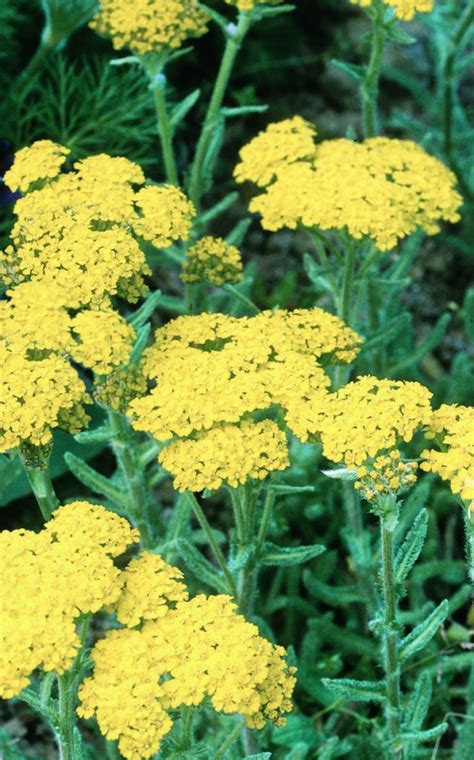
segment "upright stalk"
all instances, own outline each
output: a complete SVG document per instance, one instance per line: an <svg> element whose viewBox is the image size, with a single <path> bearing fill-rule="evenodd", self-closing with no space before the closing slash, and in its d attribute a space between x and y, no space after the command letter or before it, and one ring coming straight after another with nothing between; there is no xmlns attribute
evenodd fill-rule
<svg viewBox="0 0 474 760"><path fill-rule="evenodd" d="M237 25L229 25L226 32L226 44L223 56L198 142L194 159L191 169L189 184L189 196L198 210L203 190L203 170L209 147L216 127L219 121L221 108L230 79L236 58L243 41L251 25L249 13L240 12Z"/></svg>
<svg viewBox="0 0 474 760"><path fill-rule="evenodd" d="M23 467L45 522L49 520L53 513L60 503L55 492L49 473L47 461L40 466L34 466L26 462L24 456L21 456Z"/></svg>
<svg viewBox="0 0 474 760"><path fill-rule="evenodd" d="M153 548L154 541L149 512L148 494L145 485L144 473L136 456L134 449L133 433L127 419L117 411L109 409L108 414L112 435L112 447L127 487L130 503L131 517L139 531L142 543L144 548Z"/></svg>
<svg viewBox="0 0 474 760"><path fill-rule="evenodd" d="M472 602L474 606L474 504L470 505L466 505L464 509L465 532L466 548L466 556L468 567L468 573L471 584L472 596Z"/></svg>
<svg viewBox="0 0 474 760"><path fill-rule="evenodd" d="M393 758L403 759L403 748L399 749L400 741L400 669L398 653L399 645L397 619L397 597L395 585L394 564L395 564L393 538L397 519L395 513L397 508L391 497L381 501L379 513L381 541L381 576L384 607L382 625L383 660L385 674L386 694L386 718L388 733L391 741Z"/></svg>
<svg viewBox="0 0 474 760"><path fill-rule="evenodd" d="M58 725L57 738L60 760L76 760L74 748L74 734L75 718L74 713L75 691L74 691L70 673L66 673L57 677L58 683Z"/></svg>
<svg viewBox="0 0 474 760"><path fill-rule="evenodd" d="M164 74L160 72L151 81L150 88L153 94L154 103L157 116L159 134L167 181L172 184L179 185L178 175L175 161L173 145L173 131L170 122L166 104L165 92L166 86L166 78Z"/></svg>
<svg viewBox="0 0 474 760"><path fill-rule="evenodd" d="M371 48L369 61L366 72L361 84L361 94L363 114L363 124L364 134L366 138L373 137L378 134L378 99L380 75L385 45L384 14L385 5L381 0L376 0L371 9L371 20L372 24L371 35Z"/></svg>

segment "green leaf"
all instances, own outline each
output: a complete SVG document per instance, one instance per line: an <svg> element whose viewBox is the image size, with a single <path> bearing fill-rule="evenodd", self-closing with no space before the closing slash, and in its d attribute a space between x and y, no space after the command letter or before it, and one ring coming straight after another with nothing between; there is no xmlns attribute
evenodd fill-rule
<svg viewBox="0 0 474 760"><path fill-rule="evenodd" d="M179 104L175 106L171 113L169 120L171 128L174 130L185 118L197 102L200 96L201 90L198 88L185 97Z"/></svg>
<svg viewBox="0 0 474 760"><path fill-rule="evenodd" d="M416 38L410 35L404 30L402 26L397 23L393 23L386 28L387 35L387 39L398 44L405 45L410 45L416 43Z"/></svg>
<svg viewBox="0 0 474 760"><path fill-rule="evenodd" d="M400 657L401 661L405 661L428 644L437 632L439 628L446 618L449 612L449 605L447 600L443 600L433 612L401 641L400 648Z"/></svg>
<svg viewBox="0 0 474 760"><path fill-rule="evenodd" d="M408 328L411 322L411 315L406 312L392 319L382 330L381 330L366 340L361 347L361 352L363 352L384 346Z"/></svg>
<svg viewBox="0 0 474 760"><path fill-rule="evenodd" d="M303 571L303 580L307 589L312 597L329 605L334 606L344 606L353 604L357 602L364 602L365 598L356 586L340 586L324 583L316 578L308 568Z"/></svg>
<svg viewBox="0 0 474 760"><path fill-rule="evenodd" d="M262 113L268 110L268 105L262 104L258 105L253 105L234 107L227 107L221 108L220 112L223 117L227 118L232 118L255 113Z"/></svg>
<svg viewBox="0 0 474 760"><path fill-rule="evenodd" d="M200 5L212 19L222 30L227 36L227 30L229 23L226 17L221 14L212 8L201 2L200 1Z"/></svg>
<svg viewBox="0 0 474 760"><path fill-rule="evenodd" d="M235 191L232 191L219 201L204 212L200 214L196 222L196 226L200 228L202 227L206 227L209 223L222 214L236 202L239 198L239 193Z"/></svg>
<svg viewBox="0 0 474 760"><path fill-rule="evenodd" d="M385 687L383 681L361 681L354 679L337 679L323 678L322 683L328 688L334 691L344 699L368 702L375 702L380 703L386 700Z"/></svg>
<svg viewBox="0 0 474 760"><path fill-rule="evenodd" d="M246 760L270 760L272 753L270 752L264 752L260 753L251 755L247 755L245 756Z"/></svg>
<svg viewBox="0 0 474 760"><path fill-rule="evenodd" d="M230 244L239 247L241 246L252 223L252 219L242 219L237 223L226 237L226 241Z"/></svg>
<svg viewBox="0 0 474 760"><path fill-rule="evenodd" d="M282 566L289 567L304 563L318 556L325 551L325 547L321 545L289 547L281 547L266 541L263 547L260 561L263 566Z"/></svg>
<svg viewBox="0 0 474 760"><path fill-rule="evenodd" d="M229 593L228 584L212 564L202 555L200 551L184 538L177 538L174 543L170 543L167 547L176 549L177 554L184 562L190 571L200 580L220 593Z"/></svg>
<svg viewBox="0 0 474 760"><path fill-rule="evenodd" d="M109 479L99 473L70 451L65 454L65 460L70 470L79 481L95 492L104 496L113 503L117 505L127 512L129 507L128 500L124 493L114 486Z"/></svg>
<svg viewBox="0 0 474 760"><path fill-rule="evenodd" d="M365 78L366 72L366 68L363 66L352 64L336 59L332 59L331 63L346 74L352 78L360 82Z"/></svg>
<svg viewBox="0 0 474 760"><path fill-rule="evenodd" d="M343 481L348 482L352 482L357 480L357 476L356 472L349 470L345 468L336 468L338 469L326 470L321 470L322 474L329 478Z"/></svg>
<svg viewBox="0 0 474 760"><path fill-rule="evenodd" d="M391 376L397 375L408 368L419 363L423 358L437 347L441 341L451 321L451 314L445 312L437 321L433 329L426 339L412 352L408 354L396 364L391 367L388 374Z"/></svg>
<svg viewBox="0 0 474 760"><path fill-rule="evenodd" d="M303 263L305 271L309 279L318 291L328 292L334 295L334 289L331 283L324 275L324 268L317 264L311 255L305 252L303 259Z"/></svg>
<svg viewBox="0 0 474 760"><path fill-rule="evenodd" d="M444 733L448 728L448 723L441 723L434 727L433 728L421 731L409 732L404 732L400 734L400 738L405 741L415 742L419 743L429 741L436 739Z"/></svg>
<svg viewBox="0 0 474 760"><path fill-rule="evenodd" d="M424 670L418 678L416 682L407 705L405 713L405 724L406 728L415 731L419 729L426 717L430 705L432 692L432 680L431 675Z"/></svg>
<svg viewBox="0 0 474 760"><path fill-rule="evenodd" d="M160 290L156 290L156 291L149 293L143 303L132 315L129 320L130 323L135 330L137 330L147 322L153 314L160 302L162 295Z"/></svg>
<svg viewBox="0 0 474 760"><path fill-rule="evenodd" d="M271 491L278 495L292 495L300 493L314 493L316 489L314 486L296 486L274 483L269 483L266 487L266 491Z"/></svg>
<svg viewBox="0 0 474 760"><path fill-rule="evenodd" d="M97 443L105 443L110 441L112 436L112 431L108 425L102 425L94 429L82 431L74 436L74 438L77 442L82 444Z"/></svg>
<svg viewBox="0 0 474 760"><path fill-rule="evenodd" d="M406 537L396 555L395 562L395 568L396 582L401 584L407 577L419 556L423 548L428 526L428 514L426 509L423 509L416 518Z"/></svg>
<svg viewBox="0 0 474 760"><path fill-rule="evenodd" d="M288 4L283 5L275 6L257 6L251 11L252 17L257 20L260 20L264 18L272 17L280 15L284 13L288 13L294 10L296 6Z"/></svg>

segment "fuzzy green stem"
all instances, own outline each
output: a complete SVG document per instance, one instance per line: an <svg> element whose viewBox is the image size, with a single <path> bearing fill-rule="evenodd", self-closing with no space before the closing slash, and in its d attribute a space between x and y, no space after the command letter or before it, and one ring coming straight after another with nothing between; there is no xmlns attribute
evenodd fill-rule
<svg viewBox="0 0 474 760"><path fill-rule="evenodd" d="M360 497L350 482L342 482L343 503L347 520L347 525L350 532L351 538L358 546L357 551L352 551L352 557L355 574L359 588L363 595L365 600L365 606L370 617L372 617L378 607L379 601L377 593L372 580L368 571L368 565L365 561L367 553L366 549L364 529L361 510Z"/></svg>
<svg viewBox="0 0 474 760"><path fill-rule="evenodd" d="M384 607L383 618L383 661L384 665L387 703L386 708L386 717L388 732L392 745L394 758L403 758L403 750L396 748L400 743L400 669L398 653L397 600L395 584L394 565L394 546L393 541L395 522L393 515L387 513L386 505L382 505L380 514L381 550L381 575Z"/></svg>
<svg viewBox="0 0 474 760"><path fill-rule="evenodd" d="M256 543L256 551L257 557L261 549L266 537L272 516L275 499L275 492L268 488L265 498L264 506Z"/></svg>
<svg viewBox="0 0 474 760"><path fill-rule="evenodd" d="M187 491L186 495L192 508L196 518L205 534L209 544L214 554L218 564L227 582L231 595L237 599L237 590L233 579L229 571L225 557L216 540L205 514L193 492Z"/></svg>
<svg viewBox="0 0 474 760"><path fill-rule="evenodd" d="M112 435L112 447L122 474L125 480L130 500L130 510L132 520L136 525L140 533L141 541L144 548L153 548L154 542L153 533L150 521L148 505L148 496L145 486L144 473L135 454L133 436L130 426L126 418L117 411L109 409L108 414Z"/></svg>
<svg viewBox="0 0 474 760"><path fill-rule="evenodd" d="M49 473L47 463L42 467L28 466L22 456L22 461L24 469L44 520L47 521L51 518L52 514L59 505L59 501L56 495Z"/></svg>
<svg viewBox="0 0 474 760"><path fill-rule="evenodd" d="M241 734L243 727L242 722L238 722L215 753L212 760L222 760L225 756L227 752L237 740Z"/></svg>
<svg viewBox="0 0 474 760"><path fill-rule="evenodd" d="M72 684L70 673L66 673L58 677L58 693L59 697L58 704L58 725L57 738L60 760L75 760L74 743L74 734L75 718L74 711L75 693Z"/></svg>
<svg viewBox="0 0 474 760"><path fill-rule="evenodd" d="M158 128L167 181L172 184L179 185L178 175L175 160L173 146L173 131L170 122L167 108L165 95L166 81L164 74L160 72L153 78L150 86L153 94L154 103L158 122Z"/></svg>
<svg viewBox="0 0 474 760"><path fill-rule="evenodd" d="M369 62L367 67L365 76L361 84L361 94L363 114L363 124L364 134L366 138L373 137L378 134L378 102L379 84L381 68L385 46L384 13L384 3L380 0L376 0L371 9L372 14L371 19L372 24L371 35L371 48Z"/></svg>
<svg viewBox="0 0 474 760"><path fill-rule="evenodd" d="M198 210L203 190L203 170L209 147L214 132L219 120L222 105L231 76L237 55L245 37L251 25L250 14L240 12L235 32L227 32L226 44L223 56L198 142L195 155L190 174L189 189L189 196Z"/></svg>
<svg viewBox="0 0 474 760"><path fill-rule="evenodd" d="M193 727L194 711L192 707L180 707L181 719L181 724L180 747L182 751L190 750L194 743L194 734Z"/></svg>
<svg viewBox="0 0 474 760"><path fill-rule="evenodd" d="M347 249L345 257L342 284L338 306L338 315L346 324L350 326L352 319L352 308L353 296L352 287L354 278L357 249L358 247L356 242L352 242Z"/></svg>
<svg viewBox="0 0 474 760"><path fill-rule="evenodd" d="M231 295L238 301L239 301L250 310L252 314L260 314L260 309L249 298L239 291L231 284L228 283L222 286L223 290Z"/></svg>
<svg viewBox="0 0 474 760"><path fill-rule="evenodd" d="M464 513L466 548L466 556L468 568L468 575L471 583L472 595L472 602L474 605L474 511L466 505Z"/></svg>

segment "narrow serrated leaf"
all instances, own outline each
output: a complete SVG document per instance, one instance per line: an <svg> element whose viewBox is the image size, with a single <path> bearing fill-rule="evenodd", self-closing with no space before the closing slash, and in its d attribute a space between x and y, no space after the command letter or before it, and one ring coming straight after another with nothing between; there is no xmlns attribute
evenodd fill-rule
<svg viewBox="0 0 474 760"><path fill-rule="evenodd" d="M354 679L338 679L322 678L323 685L335 692L345 699L350 700L381 703L386 700L384 681L361 681Z"/></svg>
<svg viewBox="0 0 474 760"><path fill-rule="evenodd" d="M251 105L235 107L227 107L221 108L220 114L226 118L232 118L249 114L258 113L262 113L268 110L268 105L264 104L254 104L256 105Z"/></svg>
<svg viewBox="0 0 474 760"><path fill-rule="evenodd" d="M186 96L180 103L176 105L172 111L169 119L171 128L174 129L182 122L197 102L200 96L201 90L198 88Z"/></svg>
<svg viewBox="0 0 474 760"><path fill-rule="evenodd" d="M448 723L441 723L434 727L433 728L421 731L407 732L401 732L400 738L404 741L416 742L417 743L435 740L445 732L448 727Z"/></svg>
<svg viewBox="0 0 474 760"><path fill-rule="evenodd" d="M430 705L432 692L432 679L430 674L426 671L421 673L416 682L407 705L405 713L405 727L411 731L415 731L419 729L426 717Z"/></svg>
<svg viewBox="0 0 474 760"><path fill-rule="evenodd" d="M70 470L79 481L95 492L102 495L120 507L127 510L129 506L127 497L121 491L111 484L110 480L95 470L71 452L66 452L64 456L66 462Z"/></svg>
<svg viewBox="0 0 474 760"><path fill-rule="evenodd" d="M189 569L197 578L217 591L221 593L228 593L229 589L225 580L216 569L201 553L201 552L188 541L182 538L177 538L173 544L169 544L167 548L173 548Z"/></svg>
<svg viewBox="0 0 474 760"><path fill-rule="evenodd" d="M103 443L111 440L112 434L110 427L107 425L103 425L94 429L82 431L73 436L78 443L84 444L97 443Z"/></svg>
<svg viewBox="0 0 474 760"><path fill-rule="evenodd" d="M433 612L401 641L400 648L400 658L403 662L426 646L436 633L446 618L449 612L449 604L447 600L443 600Z"/></svg>
<svg viewBox="0 0 474 760"><path fill-rule="evenodd" d="M238 222L228 234L225 239L230 244L238 247L242 245L243 242L252 223L252 219L243 219Z"/></svg>
<svg viewBox="0 0 474 760"><path fill-rule="evenodd" d="M325 547L321 545L288 547L281 547L266 541L263 547L260 561L263 566L284 566L288 567L297 565L308 561L316 557L325 551Z"/></svg>
<svg viewBox="0 0 474 760"><path fill-rule="evenodd" d="M352 482L356 480L357 476L356 472L349 470L345 468L336 468L338 469L326 470L321 470L322 474L329 478L348 482Z"/></svg>
<svg viewBox="0 0 474 760"><path fill-rule="evenodd" d="M147 345L151 331L151 327L150 323L147 323L137 330L137 338L133 346L129 362L132 365L138 366L141 360L144 351Z"/></svg>
<svg viewBox="0 0 474 760"><path fill-rule="evenodd" d="M162 295L160 290L149 293L142 305L135 311L129 319L130 324L137 330L147 322L159 305Z"/></svg>
<svg viewBox="0 0 474 760"><path fill-rule="evenodd" d="M357 65L348 63L337 59L332 59L331 63L346 74L357 81L361 81L365 78L366 70L364 66Z"/></svg>
<svg viewBox="0 0 474 760"><path fill-rule="evenodd" d="M428 524L428 514L426 509L423 509L418 515L403 542L396 555L395 566L396 582L401 583L405 580L419 556L423 547L426 535Z"/></svg>

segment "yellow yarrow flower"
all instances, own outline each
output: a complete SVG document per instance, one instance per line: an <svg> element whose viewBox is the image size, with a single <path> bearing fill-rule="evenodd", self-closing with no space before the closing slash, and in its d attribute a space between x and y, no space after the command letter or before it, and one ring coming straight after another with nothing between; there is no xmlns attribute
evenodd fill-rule
<svg viewBox="0 0 474 760"><path fill-rule="evenodd" d="M80 641L76 631L76 621L81 614L98 611L101 607L115 602L121 592L120 571L114 567L113 560L140 537L126 521L102 507L84 502L74 502L58 509L40 533L22 530L0 532L1 565L0 626L0 697L7 698L15 696L28 685L30 676L37 668L62 674L69 668L80 647Z"/></svg>
<svg viewBox="0 0 474 760"><path fill-rule="evenodd" d="M241 150L242 162L234 169L237 181L251 180L268 188L250 202L250 210L261 214L263 228L274 231L284 227L295 228L299 225L324 230L346 230L355 239L371 238L380 250L391 250L402 239L420 228L430 235L440 232L440 221L458 222L462 199L455 189L456 180L454 174L436 158L426 153L422 147L408 140L375 137L358 144L345 138L325 141L317 145L313 143L313 153L295 152L293 160L272 163L272 150L285 155L285 137L273 129L277 124L269 127ZM291 155L293 150L292 139L288 138L287 152Z"/></svg>
<svg viewBox="0 0 474 760"><path fill-rule="evenodd" d="M221 238L215 238L208 236L201 239L187 250L181 280L188 283L208 281L218 286L228 283L237 283L243 278L243 266L240 252L237 247L230 244Z"/></svg>
<svg viewBox="0 0 474 760"><path fill-rule="evenodd" d="M236 425L218 425L198 435L193 439L177 439L173 441L160 452L159 461L174 477L174 487L179 491L201 491L205 489L218 489L224 482L234 489L251 479L264 479L272 472L286 469L290 465L286 436L272 420L257 422L247 419Z"/></svg>
<svg viewBox="0 0 474 760"><path fill-rule="evenodd" d="M432 12L434 5L434 0L385 0L385 4L393 8L397 17L405 21L411 20L417 12L425 13ZM353 4L357 4L363 7L368 7L374 4L374 0L349 0Z"/></svg>
<svg viewBox="0 0 474 760"><path fill-rule="evenodd" d="M101 0L99 12L89 25L100 33L111 37L113 46L117 50L128 47L137 54L159 53L164 50L179 48L187 38L200 36L207 31L208 16L195 0Z"/></svg>
<svg viewBox="0 0 474 760"><path fill-rule="evenodd" d="M0 341L0 363L2 370L0 381L0 451L7 451L15 448L23 442L28 442L36 446L49 444L52 439L52 429L61 428L73 433L78 432L89 420L81 406L89 400L83 381L79 377L76 371L65 358L57 355L31 360L21 355L14 345L10 346L4 341Z"/></svg>
<svg viewBox="0 0 474 760"><path fill-rule="evenodd" d="M285 651L261 637L256 626L248 622L236 612L236 607L227 596L206 597L201 595L191 600L178 601L173 608L163 606L159 582L150 596L150 610L156 597L159 613L138 630L112 630L93 648L94 671L80 686L78 715L88 718L96 716L101 732L110 739L117 740L120 752L131 760L148 758L158 751L162 740L172 727L169 709L198 705L208 696L216 710L226 713L241 713L250 727L262 728L267 719L279 724L284 722L283 715L292 709L291 697L295 681L293 668L288 668L284 660ZM146 587L149 579L149 560L139 557L135 566L137 585L141 567L143 567ZM173 569L165 566L165 586Z"/></svg>
<svg viewBox="0 0 474 760"><path fill-rule="evenodd" d="M4 174L4 182L11 190L24 192L29 190L30 186L42 180L49 180L57 177L70 150L49 140L41 140L36 142L30 147L26 147L16 152L13 166Z"/></svg>
<svg viewBox="0 0 474 760"><path fill-rule="evenodd" d="M72 334L77 338L77 342L71 349L71 356L78 362L100 374L107 374L120 365L126 363L129 359L136 335L135 331L118 312L111 308L104 308L100 310L88 310L80 312L72 319Z"/></svg>
<svg viewBox="0 0 474 760"><path fill-rule="evenodd" d="M223 0L228 4L236 6L240 11L247 12L252 10L257 7L261 5L276 5L284 1L282 0Z"/></svg>
<svg viewBox="0 0 474 760"><path fill-rule="evenodd" d="M361 338L336 317L320 309L266 312L251 318L237 318L219 314L202 314L197 316L177 318L155 332L155 344L144 353L143 373L157 385L149 394L131 403L130 411L135 429L149 432L158 440L165 441L174 436L184 437L222 423L237 423L245 414L279 404L284 408L300 395L318 387L326 388L329 381L317 361L349 362L357 355Z"/></svg>
<svg viewBox="0 0 474 760"><path fill-rule="evenodd" d="M474 499L474 408L457 405L443 405L434 412L427 425L426 438L439 438L441 451L429 450L423 451L421 455L423 461L420 466L423 470L437 473L441 478L450 482L451 490L465 500L470 501Z"/></svg>
<svg viewBox="0 0 474 760"><path fill-rule="evenodd" d="M134 230L137 235L152 243L155 247L166 248L176 241L185 241L189 236L193 220L196 213L195 208L180 189L172 185L163 186L148 186L140 190L135 197L135 204L142 213L132 224Z"/></svg>
<svg viewBox="0 0 474 760"><path fill-rule="evenodd" d="M359 491L366 500L370 501L379 496L399 493L414 484L416 480L417 463L410 461L402 461L400 452L395 449L385 454L377 456L371 461L357 469L357 479L354 484L355 489Z"/></svg>

